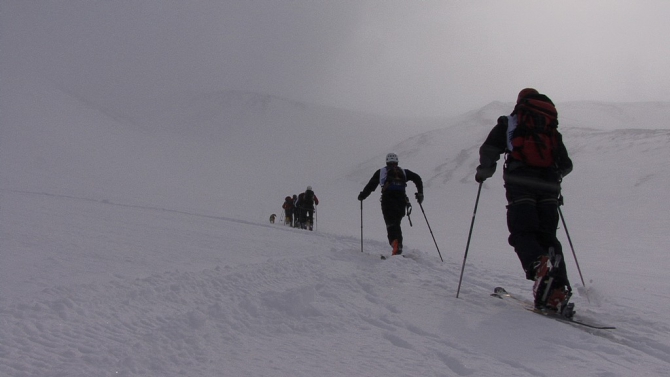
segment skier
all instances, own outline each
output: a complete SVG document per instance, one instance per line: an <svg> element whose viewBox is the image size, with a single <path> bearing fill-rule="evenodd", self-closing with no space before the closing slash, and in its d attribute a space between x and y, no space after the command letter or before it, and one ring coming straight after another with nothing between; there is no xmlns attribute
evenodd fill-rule
<svg viewBox="0 0 670 377"><path fill-rule="evenodd" d="M307 186L306 191L298 195L297 202L296 206L299 212L299 220L301 229L308 229L311 231L313 230L314 216L315 205L319 205L319 201L314 192L311 186Z"/></svg>
<svg viewBox="0 0 670 377"><path fill-rule="evenodd" d="M406 195L406 191L407 181L412 181L416 185L417 191L414 196L421 205L423 198L423 186L421 178L419 175L409 170L398 167L398 156L394 153L388 153L386 157L386 166L376 171L359 195L358 200L363 201L376 189L377 185L381 185L381 207L383 216L387 229L387 235L389 243L392 247L392 255L401 255L403 247L403 239L401 225L401 221L409 204L409 200Z"/></svg>
<svg viewBox="0 0 670 377"><path fill-rule="evenodd" d="M297 206L298 202L298 197L295 193L292 197L293 209L292 208L293 216L293 227L295 228L299 227L299 212L300 212Z"/></svg>
<svg viewBox="0 0 670 377"><path fill-rule="evenodd" d="M556 236L559 218L558 206L562 204L560 189L562 178L571 172L573 167L561 135L555 128L558 124L557 115L553 102L546 96L531 88L520 90L514 110L510 116L501 116L479 150L480 164L476 169L475 181L481 183L494 174L500 155L505 152L503 172L507 202L507 223L510 235L508 241L515 251L525 272L526 279L534 281L535 304L537 308L560 311L565 308L571 295L571 289L563 258L561 245ZM545 135L540 135L540 129L547 130Z"/></svg>
<svg viewBox="0 0 670 377"><path fill-rule="evenodd" d="M288 226L292 226L293 222L294 205L291 196L285 196L285 201L282 206L284 210L285 214L285 219L284 223Z"/></svg>

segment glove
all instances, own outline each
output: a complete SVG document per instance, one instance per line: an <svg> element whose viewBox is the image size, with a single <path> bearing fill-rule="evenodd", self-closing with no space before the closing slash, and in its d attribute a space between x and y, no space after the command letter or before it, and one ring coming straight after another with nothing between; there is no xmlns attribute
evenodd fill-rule
<svg viewBox="0 0 670 377"><path fill-rule="evenodd" d="M423 193L417 193L419 192L415 193L415 197L418 203L421 204L423 203L424 197Z"/></svg>
<svg viewBox="0 0 670 377"><path fill-rule="evenodd" d="M361 191L358 196L358 200L361 201L365 200L368 196L369 194L363 191Z"/></svg>
<svg viewBox="0 0 670 377"><path fill-rule="evenodd" d="M483 182L494 174L495 170L495 165L491 168L485 168L480 165L476 169L475 181L479 183Z"/></svg>

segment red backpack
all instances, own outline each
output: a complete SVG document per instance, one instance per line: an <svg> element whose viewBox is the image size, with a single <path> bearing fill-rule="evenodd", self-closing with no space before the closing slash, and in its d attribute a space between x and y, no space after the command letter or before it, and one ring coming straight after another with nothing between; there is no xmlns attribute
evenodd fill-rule
<svg viewBox="0 0 670 377"><path fill-rule="evenodd" d="M522 100L515 108L513 114L517 114L517 124L511 135L510 143L512 147L510 153L513 158L522 161L529 166L545 168L555 166L557 149L559 144L557 112L554 105L549 98L543 95L536 95Z"/></svg>

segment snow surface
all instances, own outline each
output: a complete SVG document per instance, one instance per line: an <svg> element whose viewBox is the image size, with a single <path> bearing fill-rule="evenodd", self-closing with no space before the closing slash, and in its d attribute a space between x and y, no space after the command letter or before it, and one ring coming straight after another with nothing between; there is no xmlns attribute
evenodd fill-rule
<svg viewBox="0 0 670 377"><path fill-rule="evenodd" d="M562 226L561 230L579 319L617 326L616 330L596 331L565 324L526 311L514 303L488 296L496 285L529 299L531 287L506 241L504 193L500 171L483 186L459 299L455 297L477 190L473 178L478 148L498 116L510 112L510 103L496 103L453 119L384 119L287 101L276 97L236 92L202 93L194 97L174 97L168 107L139 106L134 113L117 114L32 78L9 81L12 97L4 94L0 154L0 376L141 376L666 376L670 367L670 320L667 278L670 204L667 199L670 129L662 122L670 104L559 103L561 127L576 167L564 182L564 214L587 287L583 288ZM415 202L411 226L403 222L408 257L379 258L389 252L376 193L361 205L355 197L389 150L400 154L401 165L422 175L426 184L424 209L445 262L441 262L420 207ZM279 213L283 196L301 192L310 184L319 198L316 232L303 231L268 222L270 213Z"/></svg>

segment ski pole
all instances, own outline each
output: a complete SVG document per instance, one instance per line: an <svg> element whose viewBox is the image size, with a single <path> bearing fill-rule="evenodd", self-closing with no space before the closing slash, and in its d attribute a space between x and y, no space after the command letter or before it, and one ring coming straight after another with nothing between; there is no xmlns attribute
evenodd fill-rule
<svg viewBox="0 0 670 377"><path fill-rule="evenodd" d="M459 281L456 298L460 297L459 296L463 275L469 247L473 230L474 223L481 191L483 182L479 182L479 186L476 200L470 228L464 256Z"/></svg>
<svg viewBox="0 0 670 377"><path fill-rule="evenodd" d="M360 200L361 218L361 252L363 252L363 202L364 201Z"/></svg>
<svg viewBox="0 0 670 377"><path fill-rule="evenodd" d="M411 215L412 209L411 202L410 204L409 199L406 195L405 197L406 205L406 214L411 228L413 226L410 215Z"/></svg>
<svg viewBox="0 0 670 377"><path fill-rule="evenodd" d="M441 255L439 248L437 244L432 230L427 219L427 217L421 203L419 203L421 209L425 219L430 232L436 247L439 255L442 262L444 262L444 261Z"/></svg>
<svg viewBox="0 0 670 377"><path fill-rule="evenodd" d="M581 281L586 291L586 287L584 279L581 270L580 266L578 262L571 238L569 233L561 210L559 205L557 208L564 228L572 251ZM588 296L588 294L586 294L587 299L590 303L590 300ZM562 203L562 196L560 202Z"/></svg>

